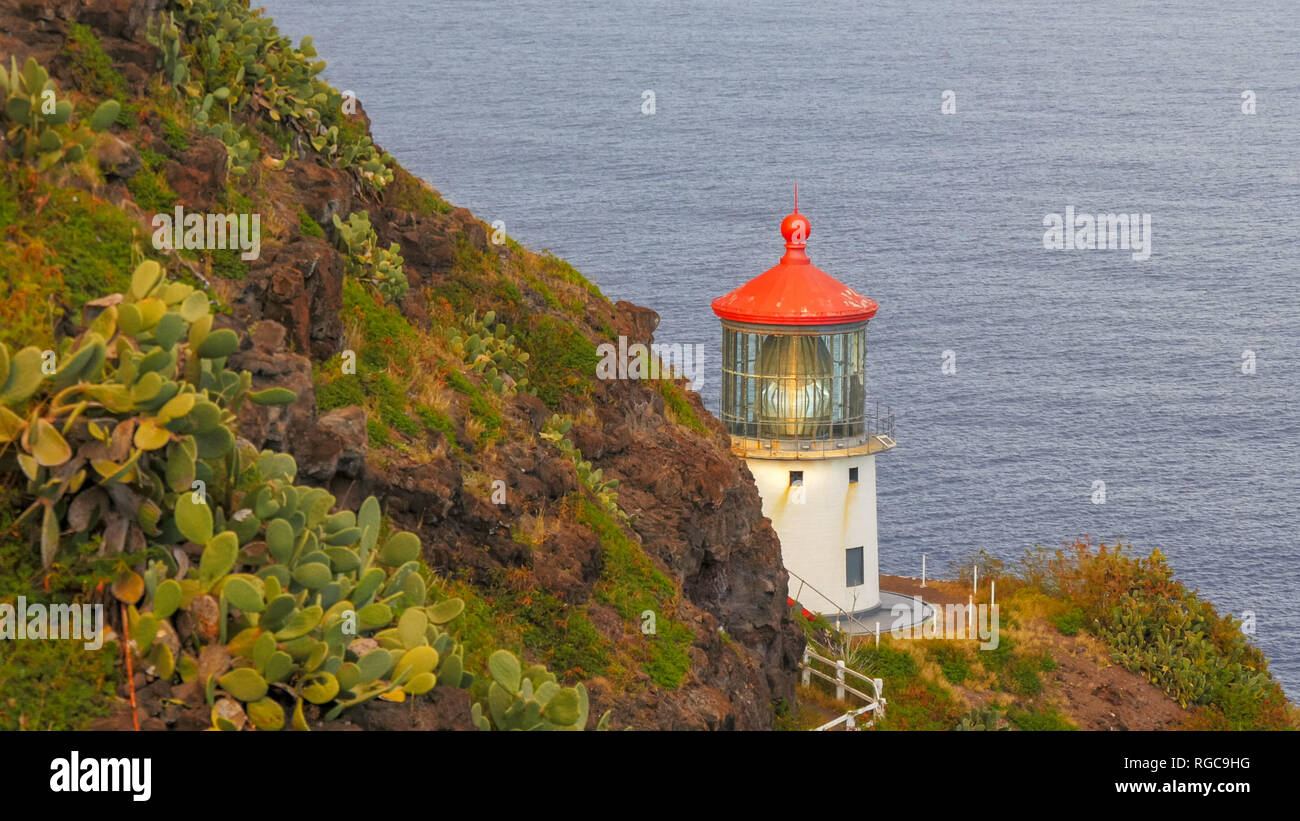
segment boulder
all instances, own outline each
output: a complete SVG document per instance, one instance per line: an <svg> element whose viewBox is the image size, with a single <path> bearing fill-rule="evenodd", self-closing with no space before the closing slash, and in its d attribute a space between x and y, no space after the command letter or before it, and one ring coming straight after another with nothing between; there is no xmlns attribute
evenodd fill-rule
<svg viewBox="0 0 1300 821"><path fill-rule="evenodd" d="M291 452L297 458L301 459L315 420L315 398L310 359L284 349L285 328L270 319L255 324L244 341L244 348L230 356L229 365L233 370L248 369L252 376L252 392L276 386L286 388L297 393L297 400L287 405L261 405L244 401L238 416L240 435L258 449L266 448Z"/></svg>
<svg viewBox="0 0 1300 821"><path fill-rule="evenodd" d="M99 166L108 180L128 180L142 169L142 161L137 151L128 143L112 135L104 135L100 139L95 152Z"/></svg>
<svg viewBox="0 0 1300 821"><path fill-rule="evenodd" d="M242 299L259 316L283 325L294 350L323 361L339 353L342 347L342 325L341 316L344 263L340 254L321 238L300 236L287 243L264 246L261 256L252 263Z"/></svg>
<svg viewBox="0 0 1300 821"><path fill-rule="evenodd" d="M187 210L214 213L220 211L220 203L225 198L228 161L226 146L219 140L213 137L203 136L198 138L174 161L167 162L164 167L164 175L168 184L176 194L178 203Z"/></svg>
<svg viewBox="0 0 1300 821"><path fill-rule="evenodd" d="M337 474L350 478L360 478L364 475L368 443L365 411L356 405L330 410L318 418L301 453L299 472L304 478L325 484Z"/></svg>

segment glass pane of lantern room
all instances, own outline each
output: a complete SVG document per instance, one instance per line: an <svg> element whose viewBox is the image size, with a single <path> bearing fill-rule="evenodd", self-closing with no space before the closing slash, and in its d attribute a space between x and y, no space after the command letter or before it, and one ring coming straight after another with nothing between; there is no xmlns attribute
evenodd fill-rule
<svg viewBox="0 0 1300 821"><path fill-rule="evenodd" d="M850 334L837 333L829 336L828 340L832 351L833 369L834 377L832 385L833 419L835 426L834 435L842 435L843 422L848 418L847 393L848 354L847 345Z"/></svg>
<svg viewBox="0 0 1300 821"><path fill-rule="evenodd" d="M866 334L865 327L854 332L851 336L851 360L849 373L850 407L850 418L855 419L854 433L864 433L863 426L856 421L864 418L866 410L866 386L865 363L866 345L865 340Z"/></svg>

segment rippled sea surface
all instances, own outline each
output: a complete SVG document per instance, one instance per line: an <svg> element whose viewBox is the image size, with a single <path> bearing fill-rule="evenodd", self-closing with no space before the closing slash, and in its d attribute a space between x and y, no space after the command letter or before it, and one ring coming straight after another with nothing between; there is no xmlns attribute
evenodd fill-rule
<svg viewBox="0 0 1300 821"><path fill-rule="evenodd" d="M1192 2L777 2L762 0L597 3L263 0L291 37L313 36L331 82L362 99L379 143L447 196L531 247L563 255L611 297L650 306L662 315L658 341L706 345L705 403L717 411L719 327L708 302L776 263L794 179L813 228L809 251L815 264L881 303L869 330L869 392L896 412L898 448L878 461L881 572L918 575L925 552L932 574L981 549L1007 560L1083 536L1164 551L1179 577L1228 612L1255 612L1258 640L1292 698L1300 693L1300 466L1300 248L1300 63L1293 0L1235 4ZM1081 213L1131 212L1152 215L1152 255L1142 262L1121 250L1043 250L1043 217L1071 206ZM956 374L941 374L944 351L955 353ZM1244 351L1254 351L1256 373L1242 374ZM955 93L956 113L940 114L947 90ZM655 92L655 114L641 113L646 90ZM1256 114L1241 111L1245 90L1254 92ZM1097 481L1105 482L1105 504L1092 503Z"/></svg>

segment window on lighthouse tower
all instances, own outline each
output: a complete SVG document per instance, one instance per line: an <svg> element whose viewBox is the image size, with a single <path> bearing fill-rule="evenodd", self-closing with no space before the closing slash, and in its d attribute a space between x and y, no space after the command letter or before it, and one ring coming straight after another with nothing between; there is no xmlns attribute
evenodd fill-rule
<svg viewBox="0 0 1300 821"><path fill-rule="evenodd" d="M846 587L855 587L863 584L865 579L863 547L854 547L846 550Z"/></svg>

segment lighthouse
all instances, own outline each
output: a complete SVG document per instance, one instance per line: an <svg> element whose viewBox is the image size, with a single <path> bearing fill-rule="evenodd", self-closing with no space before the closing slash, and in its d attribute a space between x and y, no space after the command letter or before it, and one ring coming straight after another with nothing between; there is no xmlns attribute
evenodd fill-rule
<svg viewBox="0 0 1300 821"><path fill-rule="evenodd" d="M797 188L794 211L780 223L786 251L777 265L711 303L723 329L721 410L734 453L745 460L755 479L764 510L781 540L783 563L790 573L789 596L810 610L833 615L864 615L882 607L879 583L876 501L876 456L895 447L891 418L882 418L866 388L866 328L879 307L875 301L860 294L813 265L805 249L812 230L806 216L798 212Z"/></svg>

